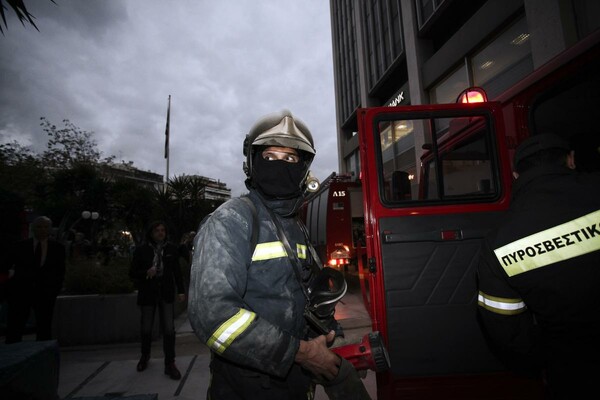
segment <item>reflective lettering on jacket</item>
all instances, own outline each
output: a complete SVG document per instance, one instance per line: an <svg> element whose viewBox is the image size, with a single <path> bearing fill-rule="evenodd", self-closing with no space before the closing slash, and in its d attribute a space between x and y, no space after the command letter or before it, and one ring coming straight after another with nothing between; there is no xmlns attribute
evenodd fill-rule
<svg viewBox="0 0 600 400"><path fill-rule="evenodd" d="M256 314L250 311L241 308L237 313L222 324L211 336L207 342L207 345L219 353L223 353L227 348L240 334L246 330L251 323L256 318Z"/></svg>
<svg viewBox="0 0 600 400"><path fill-rule="evenodd" d="M261 261L278 258L288 257L284 246L281 241L276 241L272 242L261 243L257 244L252 257L252 261ZM307 246L302 244L297 244L297 255L299 259L306 259L307 250Z"/></svg>
<svg viewBox="0 0 600 400"><path fill-rule="evenodd" d="M510 277L558 262L596 251L600 250L600 214L599 210L573 220L520 239L494 250L495 255L503 268Z"/></svg>
<svg viewBox="0 0 600 400"><path fill-rule="evenodd" d="M494 313L505 315L515 315L524 312L527 308L524 302L519 298L505 298L489 295L479 290L478 299L478 305Z"/></svg>

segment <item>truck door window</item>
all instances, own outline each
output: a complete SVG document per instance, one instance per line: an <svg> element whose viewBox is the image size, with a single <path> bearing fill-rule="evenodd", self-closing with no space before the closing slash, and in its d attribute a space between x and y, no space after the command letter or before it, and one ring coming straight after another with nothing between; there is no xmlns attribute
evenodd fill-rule
<svg viewBox="0 0 600 400"><path fill-rule="evenodd" d="M384 204L392 206L409 206L416 202L437 204L444 203L493 201L498 195L498 175L493 148L493 131L488 115L471 115L466 117L456 116L408 120L394 120L380 121L378 125L379 148L380 193Z"/></svg>

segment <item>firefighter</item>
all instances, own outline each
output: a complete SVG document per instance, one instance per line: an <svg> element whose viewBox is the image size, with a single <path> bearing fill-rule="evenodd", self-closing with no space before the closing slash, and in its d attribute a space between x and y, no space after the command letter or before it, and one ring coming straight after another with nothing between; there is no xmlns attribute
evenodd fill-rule
<svg viewBox="0 0 600 400"><path fill-rule="evenodd" d="M207 397L213 400L258 399L310 399L314 394L313 379L333 380L337 375L342 360L326 346L334 339L335 331L306 341L306 322L303 316L307 301L305 288L318 268L307 248L310 244L296 219L296 214L303 200L310 166L315 154L313 139L306 125L285 110L260 119L250 130L244 143L246 185L249 191L248 197L255 208L242 198L234 198L220 206L202 225L195 239L188 310L190 322L197 336L210 347L212 353L211 366L211 381ZM288 254L277 226L281 228L294 257ZM258 230L258 243L252 243L254 229Z"/></svg>
<svg viewBox="0 0 600 400"><path fill-rule="evenodd" d="M486 237L478 270L479 289L478 304L479 315L486 335L500 359L516 372L544 378L548 397L554 399L597 398L600 393L600 386L595 382L600 373L600 175L574 172L573 155L565 141L554 134L540 134L528 138L517 148L514 161L516 178L510 210L500 226Z"/></svg>

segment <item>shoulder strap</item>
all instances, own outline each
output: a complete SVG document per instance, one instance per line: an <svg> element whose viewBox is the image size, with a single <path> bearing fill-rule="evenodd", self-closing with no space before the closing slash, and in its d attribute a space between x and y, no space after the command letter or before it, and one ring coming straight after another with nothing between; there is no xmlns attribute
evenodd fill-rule
<svg viewBox="0 0 600 400"><path fill-rule="evenodd" d="M290 245L286 235L280 222L274 214L273 211L268 208L267 209L276 228L278 237L281 241L285 249L288 256L292 261L292 268L294 271L297 280L300 286L307 301L307 304L311 302L306 288L303 283L300 275L300 271L302 267L301 263L296 254L292 249Z"/></svg>
<svg viewBox="0 0 600 400"><path fill-rule="evenodd" d="M304 235L307 246L312 256L315 263L319 270L323 268L323 264L314 247L310 239L307 228L303 221L299 218L296 219L296 220L302 231Z"/></svg>
<svg viewBox="0 0 600 400"><path fill-rule="evenodd" d="M249 206L251 210L252 216L252 224L251 247L251 255L253 254L256 247L258 241L259 225L257 214L257 210L255 205L252 199L247 196L242 196L241 199L245 201Z"/></svg>

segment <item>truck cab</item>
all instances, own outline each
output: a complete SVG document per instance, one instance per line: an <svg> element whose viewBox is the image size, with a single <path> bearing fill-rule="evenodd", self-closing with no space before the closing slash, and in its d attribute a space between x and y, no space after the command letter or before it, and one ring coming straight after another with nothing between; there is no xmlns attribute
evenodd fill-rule
<svg viewBox="0 0 600 400"><path fill-rule="evenodd" d="M477 319L477 291L476 272L482 238L502 220L510 205L512 184L512 158L519 143L529 136L547 132L556 133L575 144L582 138L596 146L585 146L575 153L575 163L579 159L586 170L600 169L597 161L600 130L595 116L600 108L600 33L596 32L547 63L494 99L485 99L485 93L474 103L467 92L454 104L364 108L357 111L358 118L366 252L366 264L362 278L368 282L365 297L374 330L381 333L387 346L392 368L377 374L378 399L534 399L543 397L542 381L517 376L508 371L489 349Z"/></svg>

